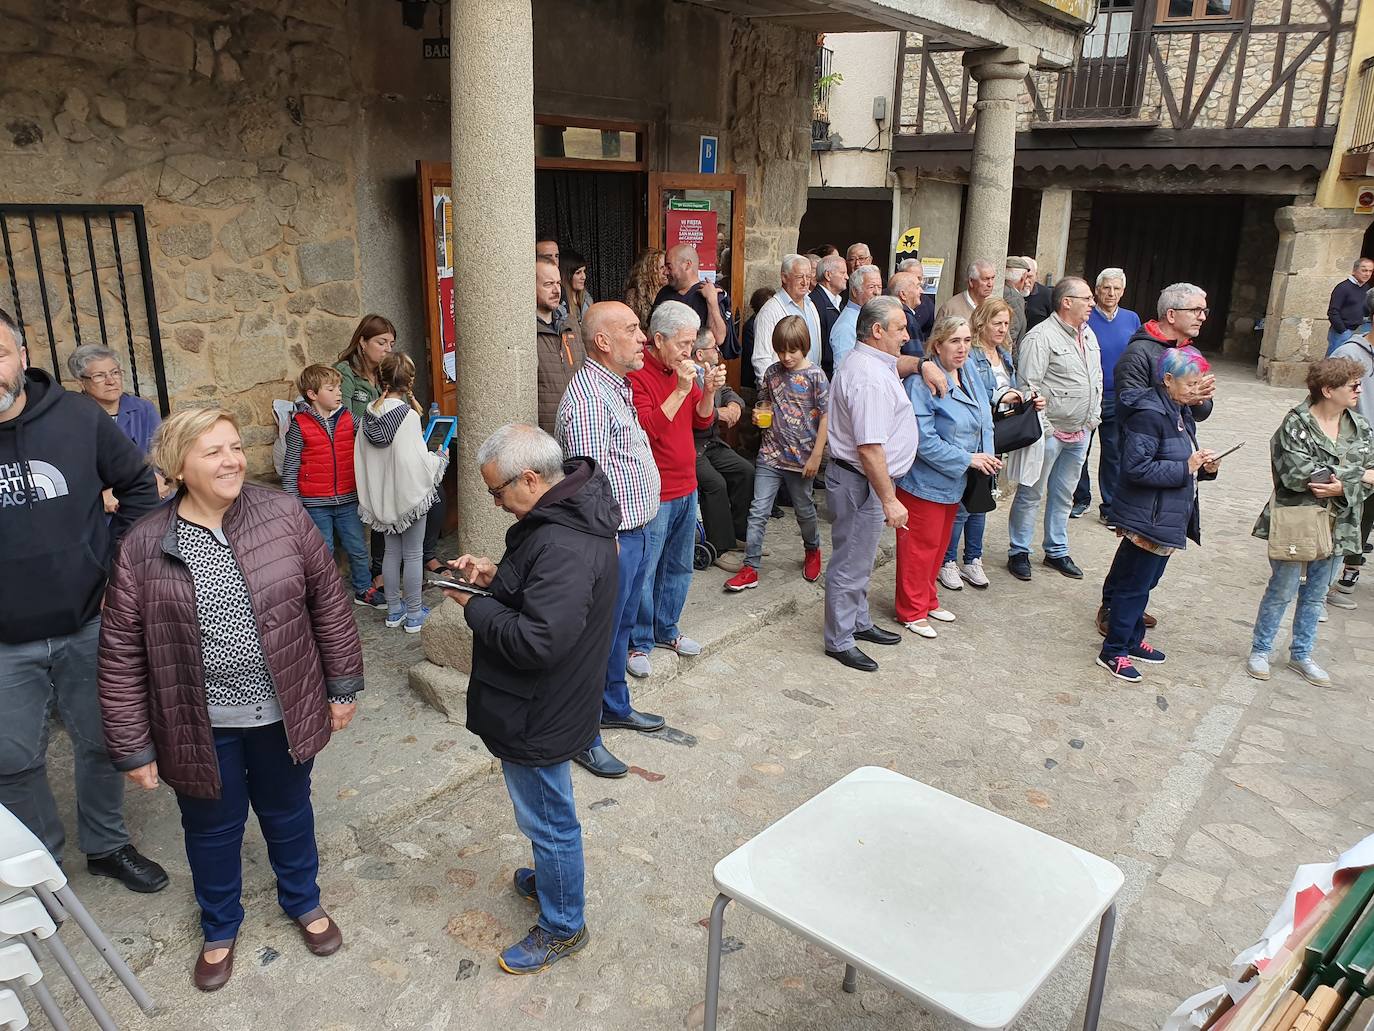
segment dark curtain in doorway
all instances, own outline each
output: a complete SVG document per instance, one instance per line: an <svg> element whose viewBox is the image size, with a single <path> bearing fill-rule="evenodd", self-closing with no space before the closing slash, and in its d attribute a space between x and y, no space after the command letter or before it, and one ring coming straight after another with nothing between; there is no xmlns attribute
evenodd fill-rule
<svg viewBox="0 0 1374 1031"><path fill-rule="evenodd" d="M539 229L552 229L558 236L561 251L574 250L586 258L588 271L587 288L595 301L622 299L625 281L636 254L635 214L638 197L637 176L633 174L539 169L536 173L536 224Z"/></svg>

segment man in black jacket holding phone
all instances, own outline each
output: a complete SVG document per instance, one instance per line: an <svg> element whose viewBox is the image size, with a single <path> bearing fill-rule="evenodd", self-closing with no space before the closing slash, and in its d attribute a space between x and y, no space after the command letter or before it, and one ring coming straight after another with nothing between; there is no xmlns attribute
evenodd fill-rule
<svg viewBox="0 0 1374 1031"><path fill-rule="evenodd" d="M65 833L45 769L50 710L56 708L71 739L74 753L78 841L91 873L115 878L135 892L157 892L169 882L163 869L133 848L123 816L124 778L107 756L96 689L96 670L101 604L116 541L138 518L159 504L154 477L138 450L101 409L82 394L67 391L43 370L28 368L22 328L0 308L0 567L0 714L0 799L61 862ZM101 494L111 487L119 508L107 518Z"/></svg>
<svg viewBox="0 0 1374 1031"><path fill-rule="evenodd" d="M498 963L509 974L535 973L583 947L589 938L584 919L584 864L580 826L572 797L571 758L589 747L598 734L619 575L616 536L622 518L608 480L591 458L571 457L565 464L560 444L540 428L510 423L493 433L477 451L479 470L495 503L518 520L507 533L505 554L499 565L484 557L464 555L450 564L467 580L492 592L489 598L456 591L445 592L462 606L473 635L473 658L467 698L467 726L501 762L519 829L532 841L535 867L515 870L514 890L537 903L540 917L525 938L501 952Z"/></svg>

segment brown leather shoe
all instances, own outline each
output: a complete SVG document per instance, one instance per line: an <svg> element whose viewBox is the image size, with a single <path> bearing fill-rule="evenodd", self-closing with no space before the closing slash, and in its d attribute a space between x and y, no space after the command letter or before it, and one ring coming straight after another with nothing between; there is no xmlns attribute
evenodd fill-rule
<svg viewBox="0 0 1374 1031"><path fill-rule="evenodd" d="M343 942L341 931L331 917L321 908L296 919L303 939L309 950L317 956L329 956L338 951ZM323 931L311 933L306 926L323 917L329 922Z"/></svg>
<svg viewBox="0 0 1374 1031"><path fill-rule="evenodd" d="M236 940L229 942L229 953L219 963L210 963L205 958L205 951L211 947L224 947L222 943L204 943L195 963L193 981L195 987L204 992L212 992L221 988L231 978Z"/></svg>
<svg viewBox="0 0 1374 1031"><path fill-rule="evenodd" d="M1096 627L1100 635L1105 638L1108 633L1108 609L1104 606L1099 606L1096 613L1095 619ZM1146 628L1154 628L1157 624L1157 618L1147 612L1143 616L1143 621Z"/></svg>

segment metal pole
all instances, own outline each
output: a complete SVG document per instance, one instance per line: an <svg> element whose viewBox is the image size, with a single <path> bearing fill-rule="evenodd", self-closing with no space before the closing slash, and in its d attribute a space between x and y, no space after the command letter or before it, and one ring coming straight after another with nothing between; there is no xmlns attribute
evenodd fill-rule
<svg viewBox="0 0 1374 1031"><path fill-rule="evenodd" d="M89 263L92 279L92 288L95 299L102 345L108 347L108 337L97 268L97 261L94 248L90 217L89 213L83 213L83 220L87 244Z"/></svg>
<svg viewBox="0 0 1374 1031"><path fill-rule="evenodd" d="M857 988L857 972L855 967L851 964L846 964L845 972L842 987L844 992L852 994L856 992Z"/></svg>
<svg viewBox="0 0 1374 1031"><path fill-rule="evenodd" d="M41 250L33 216L31 212L27 220L33 249L34 261L38 279L39 291L48 338L54 379L60 383L61 379L50 306L46 289L46 279L41 256ZM34 353L30 348L30 357Z"/></svg>
<svg viewBox="0 0 1374 1031"><path fill-rule="evenodd" d="M170 403L165 371L162 359L162 348L144 211L140 205L132 209L135 222L137 244L144 295L150 345L153 361L155 379L161 411L164 416L170 413Z"/></svg>
<svg viewBox="0 0 1374 1031"><path fill-rule="evenodd" d="M27 988L32 992L54 1031L70 1031L70 1027L60 1009L43 981L39 980ZM9 982L12 988L17 991L22 981Z"/></svg>
<svg viewBox="0 0 1374 1031"><path fill-rule="evenodd" d="M78 995L92 1015L101 1031L118 1031L118 1028L105 1009L86 978L55 932L44 942L34 932L28 932L22 936L36 956L38 946L44 945L76 989Z"/></svg>
<svg viewBox="0 0 1374 1031"><path fill-rule="evenodd" d="M73 281L63 219L60 213L55 218L59 241L59 248L63 266L65 283L69 301L71 323L74 331L76 347L80 347L82 343L78 312L75 297Z"/></svg>
<svg viewBox="0 0 1374 1031"><path fill-rule="evenodd" d="M731 900L729 896L720 893L713 906L709 924L707 978L703 1031L716 1031L719 990L721 954L723 932L723 914L726 907Z"/></svg>
<svg viewBox="0 0 1374 1031"><path fill-rule="evenodd" d="M3 243L3 247L13 301L15 309L14 316L22 331L24 327L24 322L22 306L8 228L7 220L4 213L0 212L0 239Z"/></svg>
<svg viewBox="0 0 1374 1031"><path fill-rule="evenodd" d="M1101 1005L1103 997L1108 963L1112 945L1116 915L1116 906L1114 902L1103 914L1100 924L1084 1022L1084 1031L1097 1031Z"/></svg>
<svg viewBox="0 0 1374 1031"><path fill-rule="evenodd" d="M100 953L106 963L124 985L131 996L146 1013L152 1015L156 1010L156 1005L144 989L141 984L68 884L55 893L77 924ZM45 903L56 902L46 888L39 886L34 889Z"/></svg>

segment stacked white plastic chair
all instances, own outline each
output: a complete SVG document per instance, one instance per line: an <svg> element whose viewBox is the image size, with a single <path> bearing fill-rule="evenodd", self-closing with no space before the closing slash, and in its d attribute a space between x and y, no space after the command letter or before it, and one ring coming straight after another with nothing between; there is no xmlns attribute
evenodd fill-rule
<svg viewBox="0 0 1374 1031"><path fill-rule="evenodd" d="M0 983L8 987L0 987L0 1031L25 1028L29 1023L13 987L23 985L32 992L55 1031L68 1031L68 1025L43 981L37 957L45 950L63 971L102 1031L117 1031L117 1027L58 934L58 928L70 917L81 929L142 1009L151 1015L156 1007L141 985L72 890L66 878L44 846L13 814L0 804Z"/></svg>

